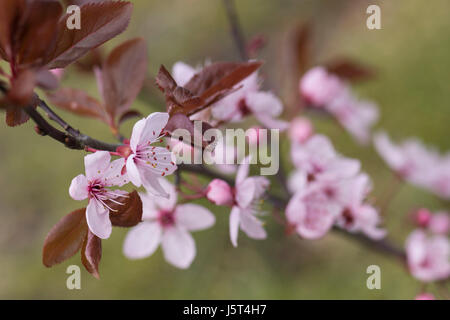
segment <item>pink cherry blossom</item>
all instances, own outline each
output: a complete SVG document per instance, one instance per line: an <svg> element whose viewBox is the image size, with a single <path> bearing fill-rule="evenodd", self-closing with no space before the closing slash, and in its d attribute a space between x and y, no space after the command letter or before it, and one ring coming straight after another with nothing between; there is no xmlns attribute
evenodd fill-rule
<svg viewBox="0 0 450 320"><path fill-rule="evenodd" d="M187 204L177 205L177 194L174 186L164 179L161 179L161 185L167 192L169 196L167 199L156 196L150 193L146 193L140 194L143 204L143 222L131 229L125 238L123 249L125 256L131 259L139 259L147 257L153 254L160 244L164 254L165 260L176 267L183 269L188 268L194 260L196 253L196 248L194 240L189 232L203 230L209 228L215 224L215 216L208 210L200 205L192 204Z"/></svg>
<svg viewBox="0 0 450 320"><path fill-rule="evenodd" d="M346 130L361 144L366 144L370 141L371 135L371 128L377 121L379 116L377 107L374 103L366 101L361 101L356 98L348 91L346 91L325 106L326 110L331 113Z"/></svg>
<svg viewBox="0 0 450 320"><path fill-rule="evenodd" d="M426 189L444 198L450 198L450 163L448 168L447 166L448 156L441 156L436 150L426 147L419 141L415 139L409 139L400 144L396 145L391 141L386 133L381 132L376 134L374 138L374 143L377 151L390 168L409 182L415 185Z"/></svg>
<svg viewBox="0 0 450 320"><path fill-rule="evenodd" d="M325 188L321 185L314 183L297 192L290 200L286 208L286 217L291 227L302 237L308 239L317 239L322 237L331 229L342 209L340 205L335 201L330 200Z"/></svg>
<svg viewBox="0 0 450 320"><path fill-rule="evenodd" d="M301 144L305 142L312 136L314 132L314 128L311 122L307 118L301 117L297 117L292 120L290 124L289 131L289 137L291 141L297 143Z"/></svg>
<svg viewBox="0 0 450 320"><path fill-rule="evenodd" d="M428 226L431 232L438 234L447 235L450 231L450 213L446 212L437 212L431 216Z"/></svg>
<svg viewBox="0 0 450 320"><path fill-rule="evenodd" d="M254 115L258 120L262 124L267 128L285 130L289 124L276 118L280 116L283 110L282 102L271 92L258 91L260 86L257 73L255 72L236 86L237 90L215 104L212 109L212 113L214 118L220 121L239 122L246 116L250 115Z"/></svg>
<svg viewBox="0 0 450 320"><path fill-rule="evenodd" d="M430 293L424 293L426 292L418 294L415 298L415 300L435 300L435 299L434 295Z"/></svg>
<svg viewBox="0 0 450 320"><path fill-rule="evenodd" d="M172 76L179 86L184 86L197 72L197 70L189 65L183 62L179 61L174 64L172 68Z"/></svg>
<svg viewBox="0 0 450 320"><path fill-rule="evenodd" d="M206 195L207 199L217 205L223 206L232 205L234 200L234 197L232 189L229 184L224 181L220 179L213 179L209 184L206 191Z"/></svg>
<svg viewBox="0 0 450 320"><path fill-rule="evenodd" d="M429 282L446 279L450 276L450 264L449 260L450 256L450 244L448 239L442 235L427 236L425 232L421 230L415 230L408 238L406 242L406 250L409 269L412 275L423 282Z"/></svg>
<svg viewBox="0 0 450 320"><path fill-rule="evenodd" d="M365 200L371 189L371 183L369 177L365 174L361 174L351 179L346 179L339 182L338 197L339 201L343 208L340 215L337 220L336 224L350 232L362 232L372 239L377 240L382 239L386 234L386 230L378 228L378 226L381 220L377 210L372 206L366 203Z"/></svg>
<svg viewBox="0 0 450 320"><path fill-rule="evenodd" d="M115 186L122 186L129 182L127 175L122 175L122 169L125 163L123 159L119 159L112 162L109 152L103 151L99 151L86 156L84 160L86 173L85 175L79 175L72 180L69 190L70 195L75 200L82 200L89 199L89 203L86 209L86 217L89 228L97 237L104 239L109 238L112 228L109 214L112 209L107 204L108 201L119 204L121 198L125 197L126 192L119 190L110 190L109 188Z"/></svg>
<svg viewBox="0 0 450 320"><path fill-rule="evenodd" d="M327 72L326 68L320 67L315 67L306 72L300 81L299 86L300 93L307 103L319 107L323 107L331 102L340 95L343 90L345 90L345 86L338 77Z"/></svg>
<svg viewBox="0 0 450 320"><path fill-rule="evenodd" d="M126 167L130 181L139 188L142 184L148 191L160 196L168 197L168 193L162 188L159 182L161 177L172 174L177 169L173 154L167 148L152 146L153 143L159 142L164 135L163 130L169 120L169 114L157 112L151 114L146 118L139 120L134 126L130 142L131 154L127 159Z"/></svg>
<svg viewBox="0 0 450 320"><path fill-rule="evenodd" d="M429 209L424 208L420 208L413 213L412 217L414 221L418 226L423 228L428 227L429 224L432 216L432 214Z"/></svg>
<svg viewBox="0 0 450 320"><path fill-rule="evenodd" d="M247 157L239 167L236 177L234 200L234 204L231 211L230 218L230 236L233 246L237 247L238 232L240 228L249 237L255 239L264 239L267 237L266 232L263 227L263 223L257 218L259 211L259 201L269 185L269 180L264 177L248 177L249 169L249 158Z"/></svg>
<svg viewBox="0 0 450 320"><path fill-rule="evenodd" d="M335 117L340 124L360 143L365 144L370 141L371 129L378 119L378 108L374 103L366 101L362 101L355 97L351 90L349 85L338 77L330 73L323 67L315 67L307 72L300 81L300 92L303 98L310 104L317 107L322 107Z"/></svg>

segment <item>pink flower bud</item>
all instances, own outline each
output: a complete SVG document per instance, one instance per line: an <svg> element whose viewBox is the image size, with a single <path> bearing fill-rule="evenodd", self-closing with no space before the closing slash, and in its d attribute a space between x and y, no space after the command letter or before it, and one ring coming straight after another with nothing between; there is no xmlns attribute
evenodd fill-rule
<svg viewBox="0 0 450 320"><path fill-rule="evenodd" d="M231 187L224 181L220 179L214 179L209 184L206 191L206 195L207 199L217 205L233 205L233 193Z"/></svg>
<svg viewBox="0 0 450 320"><path fill-rule="evenodd" d="M427 227L430 221L432 216L431 212L428 209L422 208L420 209L419 209L413 213L413 217L414 223L420 227Z"/></svg>
<svg viewBox="0 0 450 320"><path fill-rule="evenodd" d="M289 131L289 136L292 142L304 143L310 137L311 137L314 132L314 128L312 124L308 119L302 117L298 117L294 119L291 121Z"/></svg>
<svg viewBox="0 0 450 320"><path fill-rule="evenodd" d="M429 293L422 293L418 294L415 298L415 300L435 300L435 298L433 294Z"/></svg>

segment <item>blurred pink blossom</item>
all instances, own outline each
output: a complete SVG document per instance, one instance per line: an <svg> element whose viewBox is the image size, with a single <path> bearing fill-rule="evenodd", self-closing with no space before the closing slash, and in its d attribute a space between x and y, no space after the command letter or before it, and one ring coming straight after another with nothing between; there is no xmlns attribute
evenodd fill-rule
<svg viewBox="0 0 450 320"><path fill-rule="evenodd" d="M432 215L430 220L428 226L431 232L438 234L447 235L450 231L450 213L446 212L437 212Z"/></svg>
<svg viewBox="0 0 450 320"><path fill-rule="evenodd" d="M435 299L434 295L430 293L424 293L426 292L418 294L415 298L415 300L435 300Z"/></svg>
<svg viewBox="0 0 450 320"><path fill-rule="evenodd" d="M328 73L326 69L322 67L315 67L306 72L300 81L299 86L300 93L307 103L317 107L323 107L331 102L338 97L345 88L345 86L341 80L336 76Z"/></svg>
<svg viewBox="0 0 450 320"><path fill-rule="evenodd" d="M140 259L152 255L161 244L166 261L175 266L182 269L188 268L194 259L196 254L196 248L194 240L189 232L193 231L197 231L209 228L215 223L215 217L210 211L200 205L192 204L187 204L177 205L177 194L174 186L164 179L161 179L161 185L167 191L169 196L167 199L159 197L149 193L140 193L143 204L143 222L131 229L125 238L123 249L125 255L131 259Z"/></svg>
<svg viewBox="0 0 450 320"><path fill-rule="evenodd" d="M129 182L128 176L121 173L125 163L123 159L119 159L112 162L109 152L103 151L99 151L88 155L84 158L86 175L79 175L72 180L69 190L70 196L75 200L80 200L89 199L89 203L86 209L86 218L90 231L100 238L104 239L109 238L112 230L112 226L109 215L112 209L107 205L108 200L115 203L120 203L120 198L125 197L126 192L119 190L110 190L109 187L118 186L123 186Z"/></svg>
<svg viewBox="0 0 450 320"><path fill-rule="evenodd" d="M450 276L450 264L449 260L450 256L450 244L448 238L438 235L427 236L425 232L421 230L417 230L412 232L406 241L406 252L409 269L412 275L418 279L425 282L429 282L446 279Z"/></svg>

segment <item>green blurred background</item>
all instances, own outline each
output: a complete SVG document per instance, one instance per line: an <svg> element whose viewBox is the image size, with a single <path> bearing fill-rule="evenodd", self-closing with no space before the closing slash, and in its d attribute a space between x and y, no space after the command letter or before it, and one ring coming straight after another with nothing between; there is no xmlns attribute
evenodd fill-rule
<svg viewBox="0 0 450 320"><path fill-rule="evenodd" d="M421 287L397 261L368 249L339 234L331 234L319 241L306 241L284 235L282 228L266 217L269 239L265 241L250 240L241 233L238 249L232 248L228 235L228 208L211 207L218 219L214 228L194 234L198 254L190 269L181 271L164 262L160 248L151 258L129 262L121 253L125 230L115 229L110 239L103 242L103 256L100 268L102 280L97 280L82 270L81 290L66 289L66 266L73 264L81 265L79 255L49 270L41 262L41 249L46 233L65 214L84 205L69 198L68 189L71 179L83 171L83 152L69 150L50 139L35 135L31 122L16 128L0 127L0 299L184 299L412 299ZM247 39L262 33L268 42L258 57L267 61L262 72L267 77L266 84L280 94L285 90L283 79L288 76L283 66L290 30L300 23L308 21L312 24L318 61L337 56L350 56L377 69L377 79L355 86L355 90L363 97L377 101L382 115L377 128L384 128L396 139L417 136L441 150L449 150L450 90L450 4L449 0L345 1L293 0L237 0L237 8ZM136 0L132 22L127 32L105 45L108 49L126 39L137 36L144 37L148 41L150 74L155 74L160 64L171 67L174 62L182 60L195 65L206 60L235 60L238 56L230 36L222 0ZM318 131L329 135L341 153L362 160L364 169L374 178L374 198L381 197L393 178L372 148L357 146L350 137L328 119L313 116ZM448 204L428 193L410 186L404 186L390 206L385 219L392 240L400 247L411 230L407 215L412 208L425 206L433 210L449 208ZM61 111L62 115L72 124L88 134L111 141L107 127L92 120L81 119ZM94 79L70 69L62 85L85 89L98 97ZM382 15L382 30L366 29L366 7L375 3L380 4ZM382 290L366 289L366 267L372 264L380 265L382 274ZM134 106L146 114L161 109L160 96L150 97L145 95ZM129 122L123 129L123 133L129 134L131 127Z"/></svg>

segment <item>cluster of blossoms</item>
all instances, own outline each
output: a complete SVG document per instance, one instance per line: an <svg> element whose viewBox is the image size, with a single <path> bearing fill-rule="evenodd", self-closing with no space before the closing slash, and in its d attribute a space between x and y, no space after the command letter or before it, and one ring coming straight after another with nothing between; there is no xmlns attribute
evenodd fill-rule
<svg viewBox="0 0 450 320"><path fill-rule="evenodd" d="M374 135L374 145L380 155L391 169L399 175L403 179L417 186L428 190L445 199L450 199L450 154L441 155L435 150L428 148L416 139L410 139L405 141L399 145L394 144L385 132L380 132Z"/></svg>
<svg viewBox="0 0 450 320"><path fill-rule="evenodd" d="M421 282L427 283L437 281L446 280L450 275L450 242L448 237L450 234L450 216L448 212L440 212L432 213L426 209L419 209L414 214L414 220L419 228L415 230L408 236L405 246L406 250L408 267L412 275ZM415 297L419 300L435 300L432 294L424 292Z"/></svg>
<svg viewBox="0 0 450 320"><path fill-rule="evenodd" d="M293 142L291 148L291 158L296 169L289 179L289 188L293 195L286 209L286 216L291 226L300 236L310 239L316 239L325 235L334 224L351 232L362 232L373 239L382 239L386 234L385 230L379 228L380 219L377 209L368 203L366 199L371 187L370 177L360 171L360 161L353 159L345 158L337 153L329 139L322 135L313 135L303 143Z"/></svg>
<svg viewBox="0 0 450 320"><path fill-rule="evenodd" d="M131 181L137 187L143 186L150 192L158 196L168 198L169 194L161 185L160 180L163 176L171 174L177 169L171 152L165 148L152 145L159 142L164 134L163 130L169 118L167 113L153 113L135 124L129 144L121 148L123 158L112 161L110 153L106 151L97 151L85 157L85 175L79 175L72 180L69 191L72 198L76 200L90 199L86 212L86 218L90 231L101 239L109 238L112 228L109 213L114 210L107 203L112 202L120 205L120 199L127 194L120 190L109 190L113 186L121 187Z"/></svg>
<svg viewBox="0 0 450 320"><path fill-rule="evenodd" d="M378 119L378 110L375 104L371 102L358 99L352 92L349 85L342 80L337 76L330 73L323 67L315 67L307 72L301 80L299 85L300 93L304 100L311 106L324 109L335 117L342 126L360 143L367 144L370 140L370 136L371 127L375 124Z"/></svg>

